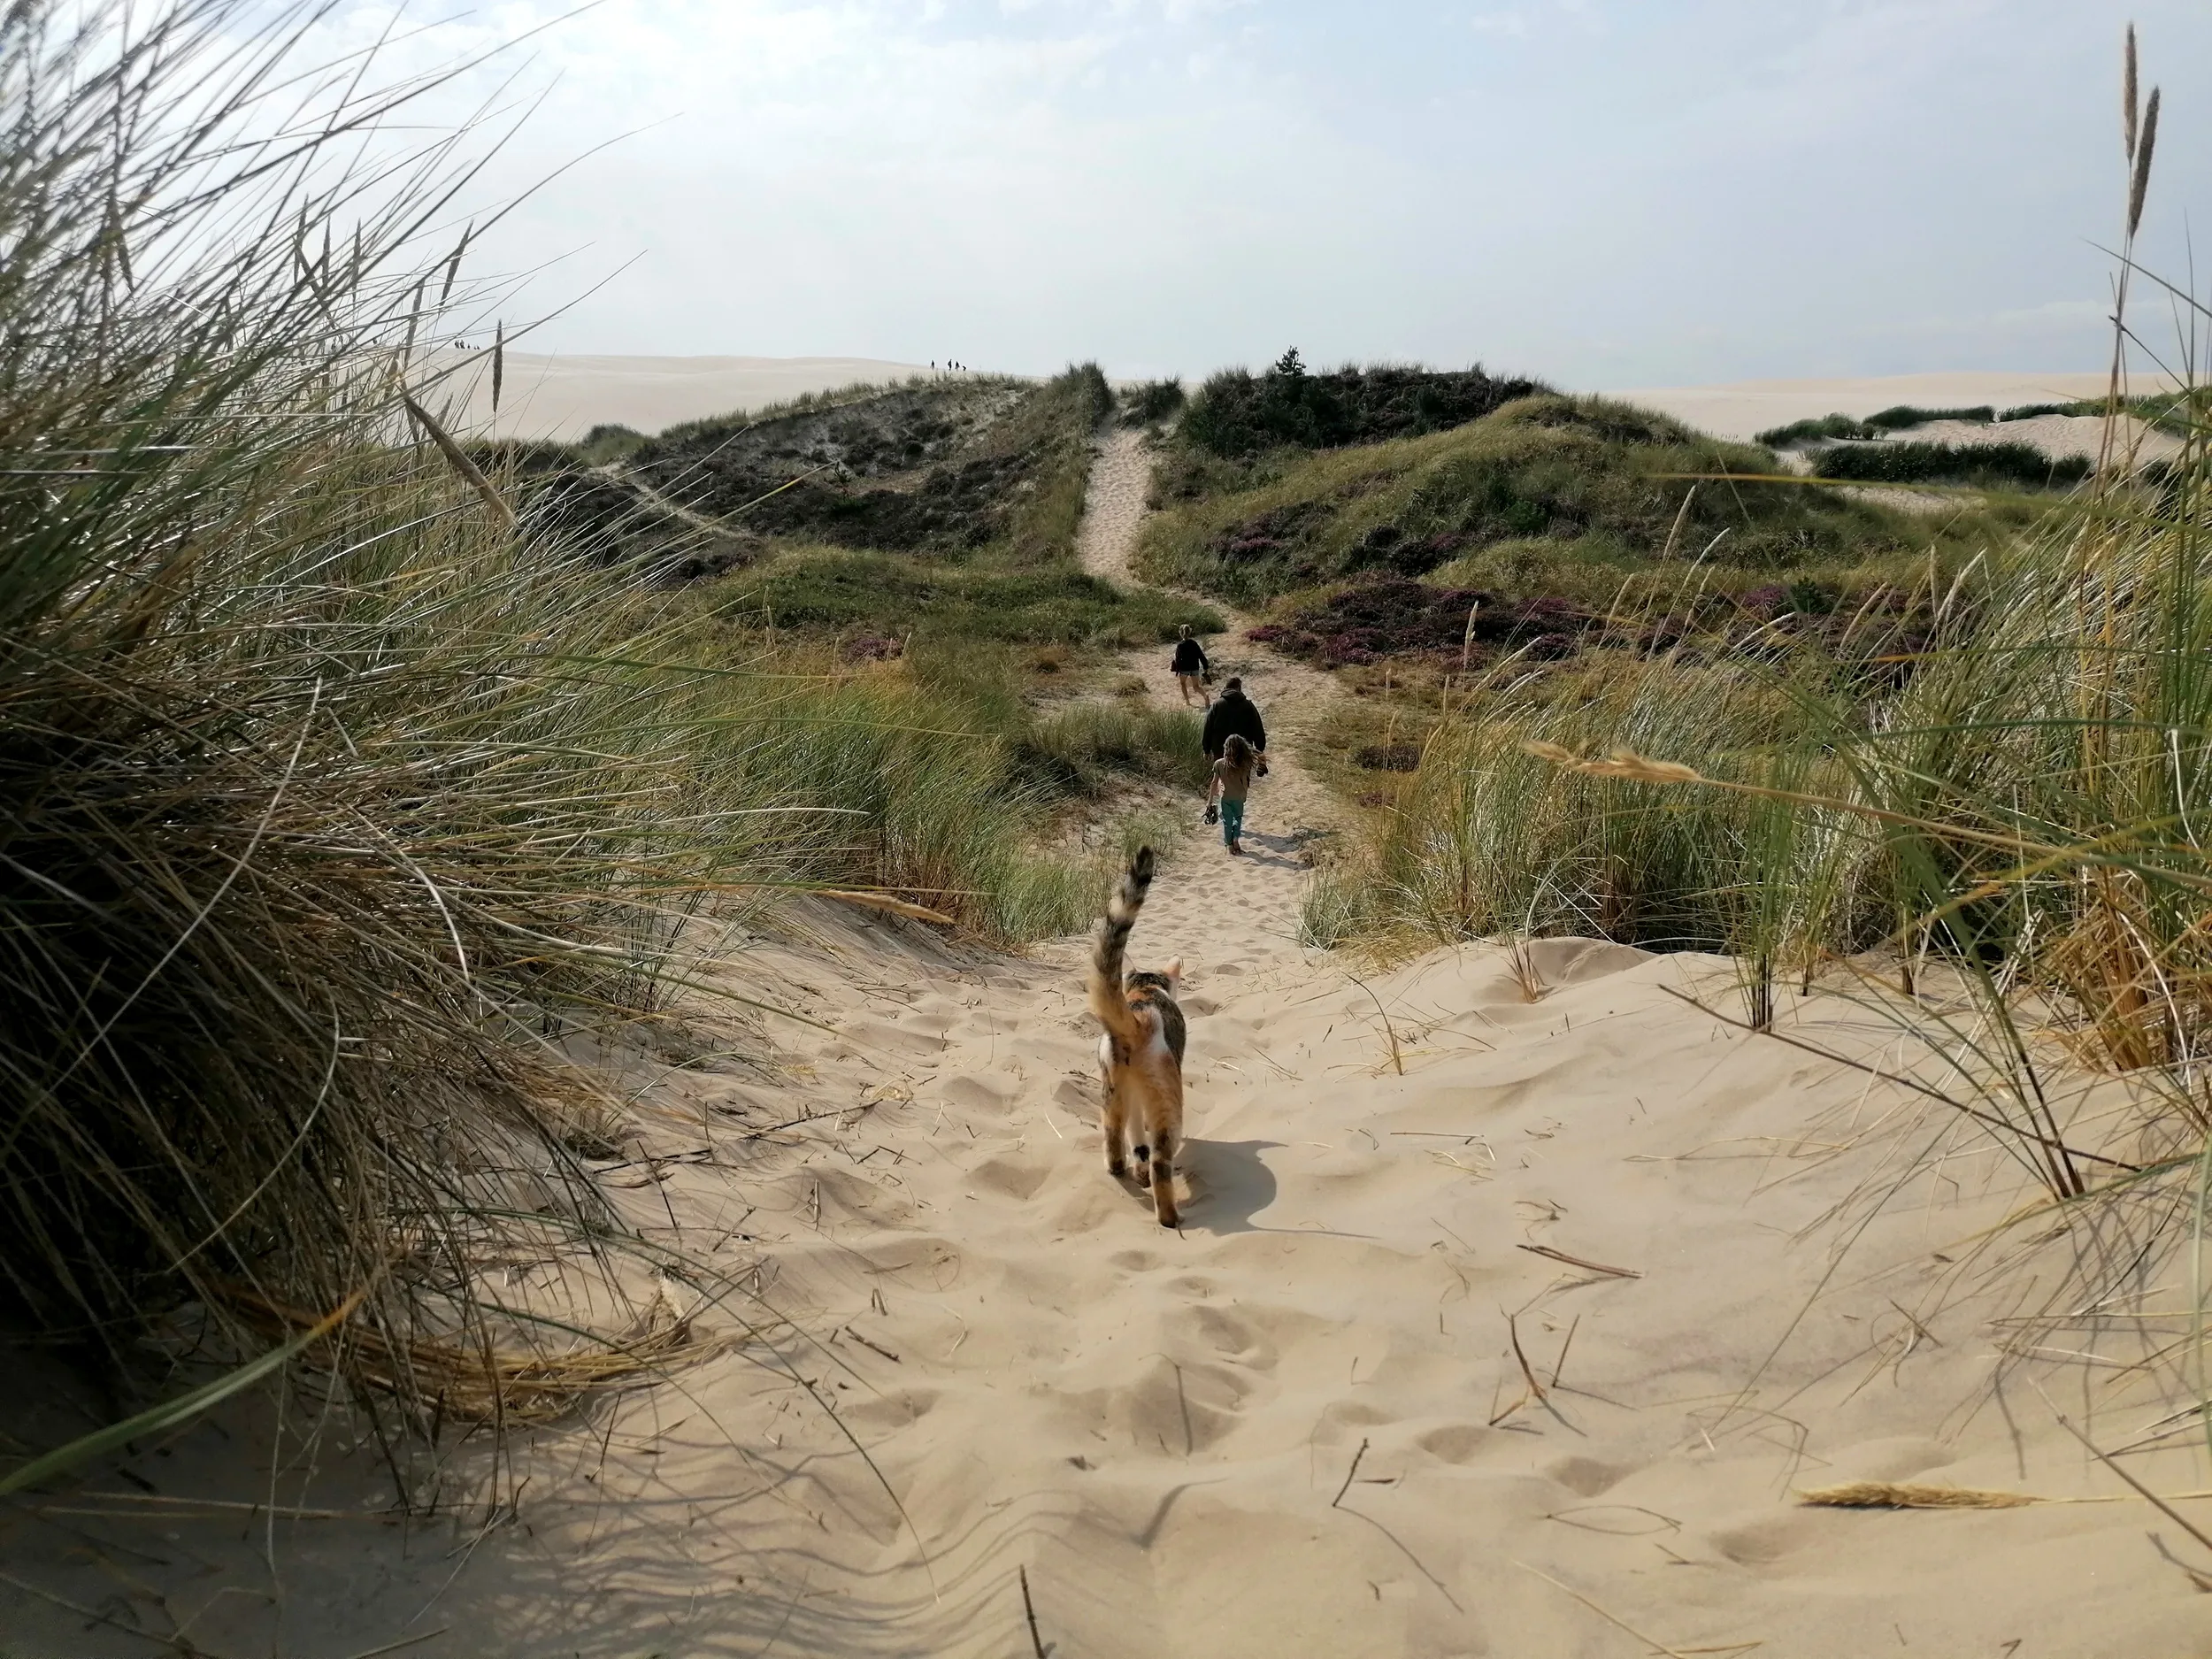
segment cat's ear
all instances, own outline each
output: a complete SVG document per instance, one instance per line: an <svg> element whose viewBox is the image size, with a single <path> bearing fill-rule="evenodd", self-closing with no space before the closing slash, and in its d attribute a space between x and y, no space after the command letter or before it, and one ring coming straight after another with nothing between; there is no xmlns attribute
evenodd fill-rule
<svg viewBox="0 0 2212 1659"><path fill-rule="evenodd" d="M1179 956L1167 963L1162 972L1170 983L1171 987L1179 985L1182 972L1182 959Z"/></svg>

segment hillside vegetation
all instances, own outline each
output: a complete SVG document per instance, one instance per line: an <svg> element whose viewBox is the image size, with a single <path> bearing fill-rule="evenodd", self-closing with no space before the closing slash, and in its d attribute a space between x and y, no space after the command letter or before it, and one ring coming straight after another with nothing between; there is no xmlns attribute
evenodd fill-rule
<svg viewBox="0 0 2212 1659"><path fill-rule="evenodd" d="M2078 1274L2020 1294L2070 1325L2112 1284L2146 1298L2190 1281L2211 1156L2202 1063L2212 1035L2212 874L2200 838L2212 795L2212 427L2194 391L2163 400L2184 445L2150 488L2116 470L2016 517L1984 516L1969 539L1893 565L1864 605L1810 618L1802 611L1671 636L1648 626L1682 614L1701 572L1557 654L1502 653L1437 695L1398 695L1347 716L1329 741L1368 811L1360 850L1315 887L1305 914L1310 939L1385 954L1474 939L1556 933L1728 954L1740 992L1719 1010L1754 1031L1775 1033L1804 996L1846 997L1882 1046L1835 1058L1907 1085L1957 1116L1927 1161L1970 1147L1998 1153L2043 1188L2001 1248L2062 1238ZM1302 465L1288 485L1325 507L1298 540L1325 572L1360 519L1402 522L1408 467L1370 493L1331 493ZM1262 503L1235 497L1180 512L1155 544L1156 562L1211 574L1227 566L1214 540ZM1826 558L1895 545L1896 523L1839 502L1803 525ZM2151 127L2138 128L2131 35L2124 131L2134 166L2121 250L2129 258L2149 178ZM1766 545L1776 575L1799 557L1786 534ZM2178 1384L2196 1402L2177 1417L2202 1416L2206 1386L2193 1374ZM1409 448L1480 443L1478 426ZM1647 503L1635 547L1647 549L1660 514ZM2200 1322L2200 1290L2173 1318ZM1856 524L1870 541L1823 543ZM1747 495L1747 534L1763 512Z"/></svg>
<svg viewBox="0 0 2212 1659"><path fill-rule="evenodd" d="M1494 377L1479 367L1455 372L1394 365L1310 373L1294 348L1259 377L1237 369L1212 376L1189 403L1179 433L1187 446L1228 460L1247 457L1282 446L1324 449L1421 434L1467 423L1515 399L1548 389L1532 380Z"/></svg>
<svg viewBox="0 0 2212 1659"><path fill-rule="evenodd" d="M1708 604L1793 587L1809 610L1851 604L1934 546L1946 557L1966 547L1986 522L1985 511L1907 516L1876 503L1774 478L1780 467L1769 451L1710 439L1661 415L1604 401L1547 394L1520 398L1445 432L1316 453L1285 449L1230 473L1179 434L1160 469L1164 512L1149 526L1139 562L1152 579L1188 585L1248 606L1272 604L1294 649L1302 636L1332 637L1328 617L1370 588L1395 613L1417 602L1411 580L1455 595L1440 605L1464 623L1471 603L1487 603L1493 627L1504 609L1532 603L1611 613L1694 591ZM1351 648L1370 654L1436 649L1427 628L1419 641L1382 634Z"/></svg>
<svg viewBox="0 0 2212 1659"><path fill-rule="evenodd" d="M779 517L752 525L736 433L598 434L584 447L468 445L443 427L420 366L460 311L497 300L463 272L467 240L437 217L453 181L436 169L380 177L380 213L356 226L336 140L273 183L252 144L262 86L365 119L407 107L364 89L357 64L319 80L289 58L311 5L19 8L0 23L0 216L11 251L0 280L0 778L9 802L0 923L8 966L0 1031L0 1322L49 1335L119 1378L158 1322L211 1356L281 1347L345 1378L409 1479L408 1432L515 1421L641 1377L685 1341L627 1300L612 1260L636 1247L602 1179L626 1123L619 1091L572 1057L682 1047L671 987L744 986L721 921L753 921L776 895L830 888L1011 948L1094 915L1118 849L1072 855L1052 839L1056 813L1128 780L1187 776L1198 763L1188 715L1033 695L1098 642L1171 629L1164 603L1089 583L1071 557L1098 373L833 399L764 422L778 444L837 454L755 457L770 479L824 466ZM593 1280L549 1321L488 1264L523 1260ZM211 86L204 126L111 129L114 109L162 109ZM872 400L875 429L920 432L921 465L859 442L848 423ZM797 596L858 559L864 597L811 617ZM963 495L978 467L996 481L941 522L910 504ZM577 1309L629 1333L595 1339Z"/></svg>

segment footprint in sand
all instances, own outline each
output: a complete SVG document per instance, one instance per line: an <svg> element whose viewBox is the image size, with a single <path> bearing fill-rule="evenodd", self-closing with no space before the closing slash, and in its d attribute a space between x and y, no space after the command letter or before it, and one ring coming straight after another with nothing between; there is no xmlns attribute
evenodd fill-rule
<svg viewBox="0 0 2212 1659"><path fill-rule="evenodd" d="M970 1170L971 1179L977 1188L1017 1200L1031 1199L1050 1179L1051 1170L1042 1164L1008 1156L989 1158Z"/></svg>

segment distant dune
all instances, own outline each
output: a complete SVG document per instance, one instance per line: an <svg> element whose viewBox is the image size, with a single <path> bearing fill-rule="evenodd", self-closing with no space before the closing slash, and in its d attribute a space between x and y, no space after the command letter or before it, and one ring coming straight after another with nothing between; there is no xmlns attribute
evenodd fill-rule
<svg viewBox="0 0 2212 1659"><path fill-rule="evenodd" d="M474 434L534 439L573 440L597 424L618 424L650 434L677 423L763 405L861 381L882 381L930 373L928 365L858 357L672 357L559 355L508 352L499 414L492 416L488 354L456 355L459 367L449 389L460 397L465 426Z"/></svg>
<svg viewBox="0 0 2212 1659"><path fill-rule="evenodd" d="M1833 412L1861 417L1893 406L1962 407L1992 404L2000 409L2100 396L2108 389L2107 371L2080 373L2020 373L1960 372L1865 378L1753 380L1698 387L1617 390L1604 395L1667 413L1719 437L1749 441L1757 432ZM2131 386L2139 394L2156 390L2157 381L2140 376Z"/></svg>
<svg viewBox="0 0 2212 1659"><path fill-rule="evenodd" d="M465 425L473 432L511 437L572 440L598 424L619 424L651 434L674 424L863 381L883 381L931 373L927 365L849 357L770 357L557 355L510 352L497 419L491 412L488 355L472 352L452 385L467 388L462 403ZM2097 396L2107 388L2104 371L2062 373L1961 372L1863 378L1754 380L1704 386L1615 390L1605 395L1671 414L1716 435L1740 440L1790 421L1836 412L1862 416L1894 405L2005 407ZM2138 380L2135 391L2154 389L2150 380Z"/></svg>

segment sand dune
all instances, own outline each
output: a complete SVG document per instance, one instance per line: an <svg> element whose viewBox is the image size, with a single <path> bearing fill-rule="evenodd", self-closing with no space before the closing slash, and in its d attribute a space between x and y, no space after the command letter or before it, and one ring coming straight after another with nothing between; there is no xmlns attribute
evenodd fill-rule
<svg viewBox="0 0 2212 1659"><path fill-rule="evenodd" d="M2073 373L1954 372L1863 378L1754 380L1701 387L1621 389L1604 395L1660 411L1721 437L1747 441L1760 431L1835 411L1861 418L1892 406L1970 407L1986 403L1999 408L2099 397L2108 391L2106 371ZM2156 382L2139 377L2132 388L2139 394L2157 389Z"/></svg>
<svg viewBox="0 0 2212 1659"><path fill-rule="evenodd" d="M508 353L501 406L495 418L491 409L487 355L480 350L449 359L461 417L472 429L511 437L572 440L596 424L619 424L646 431L862 381L879 381L930 373L929 365L856 357L649 357ZM1943 408L1992 403L1998 408L2102 396L2108 381L2103 371L2053 373L1965 372L1862 378L1756 380L1702 387L1624 389L1605 394L1662 411L1721 436L1747 440L1760 430L1833 411L1862 416L1901 403Z"/></svg>
<svg viewBox="0 0 2212 1659"><path fill-rule="evenodd" d="M572 441L599 424L618 424L651 434L677 423L718 415L864 381L878 382L931 373L927 365L857 357L665 357L565 355L508 352L498 414L492 411L488 355L480 351L428 365L429 376L446 367L453 376L447 389L469 430L505 437Z"/></svg>
<svg viewBox="0 0 2212 1659"><path fill-rule="evenodd" d="M414 1634L426 1655L1005 1655L1027 1651L1018 1570L1026 1569L1041 1632L1060 1653L1252 1659L1296 1655L1633 1655L1640 1647L1590 1605L1678 1652L1760 1642L1771 1653L2112 1655L2196 1652L2204 1604L2155 1548L2188 1548L2170 1524L2133 1502L1950 1513L1846 1513L1795 1508L1792 1488L1863 1477L2100 1498L2116 1494L2024 1384L1991 1393L2002 1305L1965 1295L1950 1264L2018 1194L1971 1137L1878 1211L1871 1197L1940 1125L1840 1069L1688 1010L1671 990L1733 1006L1730 964L1576 941L1440 953L1368 982L1294 946L1295 828L1264 793L1254 800L1256 858L1233 867L1207 842L1185 849L1137 933L1140 956L1190 963L1193 1125L1186 1227L1169 1233L1099 1166L1091 1045L1072 941L1020 962L948 951L902 926L824 916L763 964L831 1034L794 1034L776 1080L669 1072L655 1084L653 1148L669 1158L632 1207L761 1289L709 1323L773 1310L793 1320L584 1429L526 1442L515 1518L401 1528L325 1518L278 1524L288 1655L338 1659ZM78 1501L65 1524L94 1528L214 1654L267 1651L263 1521ZM242 1425L139 1465L166 1491L265 1502L267 1450ZM2042 1379L2116 1444L2170 1409L2153 1377L2080 1365ZM282 1501L342 1509L382 1502L373 1459L329 1452L321 1479L282 1478ZM1884 1046L1881 1024L1818 1002L1787 1012L1792 1033L1857 1052ZM91 1605L108 1581L66 1535L38 1540L40 1578ZM73 1655L134 1650L32 1604L21 1609ZM2203 1486L2200 1448L2130 1461L2165 1489ZM2134 1357L2115 1334L2066 1332L2053 1344Z"/></svg>
<svg viewBox="0 0 2212 1659"><path fill-rule="evenodd" d="M1197 834L1173 856L1135 933L1136 958L1187 964L1192 1135L1186 1225L1170 1233L1102 1169L1080 940L1013 958L946 946L918 926L801 905L754 949L752 979L818 1025L772 1022L770 1063L636 1066L646 1136L628 1210L739 1278L747 1294L698 1315L737 1346L583 1427L523 1440L513 1510L403 1529L366 1518L387 1498L373 1454L334 1445L271 1479L267 1425L234 1412L133 1466L142 1479L244 1506L195 1517L113 1481L63 1505L12 1569L119 1620L188 1619L196 1649L344 1659L395 1641L422 1655L1007 1655L1033 1653L1020 1578L1056 1654L1228 1659L1684 1653L2010 1655L2078 1659L2202 1651L2205 1601L2167 1556L2195 1549L2061 1430L2039 1386L2112 1446L2139 1438L2188 1398L2175 1362L2129 1369L2180 1328L2091 1317L2058 1328L2005 1324L2053 1294L2055 1261L1985 1277L1978 1235L2021 1206L2025 1178L1947 1109L1697 1010L1740 1010L1731 963L1568 939L1439 951L1376 976L1295 942L1306 849L1330 807L1292 764L1255 794L1244 862ZM1862 1477L2103 1500L1985 1511L1862 1513L1799 1508L1793 1490ZM1907 1008L1785 995L1782 1029L1816 1046L1904 1064ZM137 1653L144 1645L19 1595L0 1603L36 1653ZM1292 761L1315 688L1261 652L1229 645L1224 666L1249 670ZM2132 1472L2169 1492L2208 1486L2202 1444L2185 1435L2128 1458ZM1106 455L1091 557L1125 557L1127 448ZM257 1516L272 1493L357 1519ZM2005 1371L2000 1355L2042 1344L2035 1371Z"/></svg>

